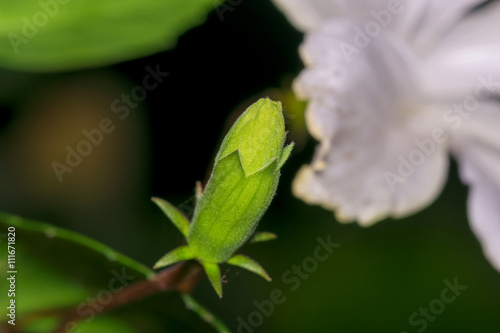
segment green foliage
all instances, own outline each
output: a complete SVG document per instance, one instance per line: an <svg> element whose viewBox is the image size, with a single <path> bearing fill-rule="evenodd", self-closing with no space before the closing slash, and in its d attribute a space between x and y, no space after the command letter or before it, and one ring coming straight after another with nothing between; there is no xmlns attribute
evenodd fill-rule
<svg viewBox="0 0 500 333"><path fill-rule="evenodd" d="M41 71L64 70L105 65L145 56L173 47L178 37L190 28L204 21L206 14L218 4L211 0L147 0L143 1L129 0L46 0L36 1L21 0L2 3L0 13L0 65L16 69Z"/></svg>
<svg viewBox="0 0 500 333"><path fill-rule="evenodd" d="M107 316L100 316L87 323L81 323L73 328L80 333L136 333L138 331L129 325L115 318ZM45 318L26 325L24 332L29 333L42 333L53 332L57 327L58 321L54 318Z"/></svg>

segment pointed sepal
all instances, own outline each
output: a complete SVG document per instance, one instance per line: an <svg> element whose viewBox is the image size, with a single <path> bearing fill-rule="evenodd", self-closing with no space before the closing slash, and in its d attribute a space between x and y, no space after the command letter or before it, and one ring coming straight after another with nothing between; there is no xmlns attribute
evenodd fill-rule
<svg viewBox="0 0 500 333"><path fill-rule="evenodd" d="M256 232L249 242L252 243L264 242L276 239L277 237L277 235L273 233L269 232Z"/></svg>
<svg viewBox="0 0 500 333"><path fill-rule="evenodd" d="M236 266L243 268L256 274L262 277L268 281L271 281L272 279L259 263L252 259L246 256L240 254L236 254L227 261L227 263Z"/></svg>
<svg viewBox="0 0 500 333"><path fill-rule="evenodd" d="M188 246L181 246L169 252L157 261L155 265L154 266L155 269L167 266L175 263L180 261L194 259L195 257L191 250Z"/></svg>
<svg viewBox="0 0 500 333"><path fill-rule="evenodd" d="M293 141L292 143L285 147L282 152L278 160L276 168L276 171L282 168L282 167L289 157L293 148L295 144Z"/></svg>
<svg viewBox="0 0 500 333"><path fill-rule="evenodd" d="M220 270L218 264L210 263L208 263L201 261L201 263L206 273L209 280L219 297L222 298L222 284Z"/></svg>
<svg viewBox="0 0 500 333"><path fill-rule="evenodd" d="M152 201L158 205L159 207L183 235L186 238L188 233L189 227L189 221L185 215L176 207L167 201L159 198L152 198Z"/></svg>

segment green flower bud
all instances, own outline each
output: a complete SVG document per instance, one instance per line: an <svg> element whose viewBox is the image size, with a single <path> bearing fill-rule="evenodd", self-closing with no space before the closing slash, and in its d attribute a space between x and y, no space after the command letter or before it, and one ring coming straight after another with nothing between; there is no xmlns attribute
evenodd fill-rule
<svg viewBox="0 0 500 333"><path fill-rule="evenodd" d="M269 205L276 191L281 168L291 152L293 145L283 146L286 134L281 104L267 99L260 99L246 110L237 120L225 138L217 155L212 174L204 191L199 198L191 224L171 205L156 198L156 201L187 239L187 245L172 251L162 258L156 266L164 266L180 260L197 259L202 263L216 291L221 295L220 272L217 264L226 262L252 271L268 279L269 277L258 263L247 257L234 254L253 234L259 220ZM274 238L270 233L256 234L252 241L267 240Z"/></svg>
<svg viewBox="0 0 500 333"><path fill-rule="evenodd" d="M278 160L282 153L285 136L285 128L281 104L267 99L261 99L247 109L235 123L225 138L217 155L213 172L201 199L196 208L187 239L190 247L197 257L208 262L217 263L225 262L254 232L257 222L268 207L276 191L279 175L277 168Z"/></svg>

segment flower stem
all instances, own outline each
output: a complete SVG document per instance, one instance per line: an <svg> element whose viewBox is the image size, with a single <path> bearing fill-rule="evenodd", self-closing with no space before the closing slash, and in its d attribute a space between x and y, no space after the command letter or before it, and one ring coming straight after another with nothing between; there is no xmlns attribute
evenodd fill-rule
<svg viewBox="0 0 500 333"><path fill-rule="evenodd" d="M189 293L197 284L203 272L199 264L191 261L183 262L165 269L161 271L151 279L139 281L128 286L119 292L113 295L112 301L105 305L99 304L103 308L99 313L104 313L161 292L174 290L183 293ZM71 330L77 322L83 319L81 315L77 312L78 307L74 307L63 311L62 320L60 324L53 333L65 333Z"/></svg>

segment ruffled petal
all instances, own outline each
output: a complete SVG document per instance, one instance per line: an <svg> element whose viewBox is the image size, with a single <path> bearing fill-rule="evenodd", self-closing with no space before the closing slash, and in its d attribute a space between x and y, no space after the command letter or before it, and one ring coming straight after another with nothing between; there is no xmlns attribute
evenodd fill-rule
<svg viewBox="0 0 500 333"><path fill-rule="evenodd" d="M303 54L309 58L309 67L300 75L295 84L297 93L310 101L307 111L308 128L320 142L312 164L303 168L294 181L293 188L295 195L309 203L320 204L335 211L339 220L344 221L358 220L362 225L368 225L389 216L398 217L412 213L432 202L441 190L446 176L448 161L445 141L436 142L430 139L434 125L425 115L435 113L434 109L426 110L416 90L418 79L415 74L417 64L403 44L392 34L381 35L347 62L344 54L338 48L338 41L354 32L337 20L327 22L314 33L309 35L302 48Z"/></svg>
<svg viewBox="0 0 500 333"><path fill-rule="evenodd" d="M333 139L322 141L317 151L312 165L301 168L293 184L293 191L296 196L311 204L319 204L328 209L334 210L338 220L347 222L356 220L363 225L369 225L387 217L401 217L412 213L430 204L439 194L446 178L448 164L447 147L445 142L437 142L432 139L432 127L425 133L421 127L411 125L412 119L406 124L381 125L375 110L371 117L362 116L357 119L354 114L343 115L343 126L339 127Z"/></svg>

